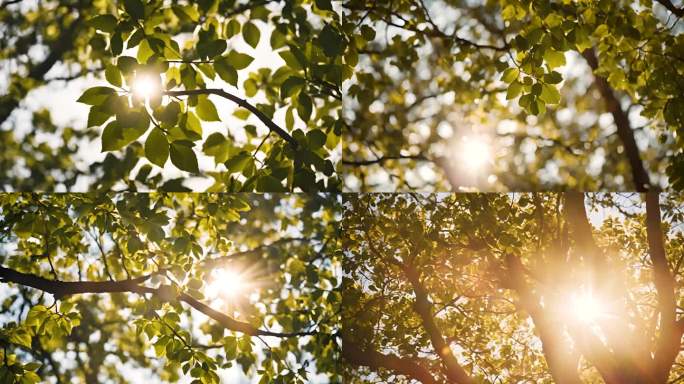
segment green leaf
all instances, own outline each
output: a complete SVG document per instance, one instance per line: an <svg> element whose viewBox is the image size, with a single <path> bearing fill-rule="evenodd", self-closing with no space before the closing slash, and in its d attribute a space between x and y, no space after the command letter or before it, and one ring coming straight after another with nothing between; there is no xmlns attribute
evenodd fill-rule
<svg viewBox="0 0 684 384"><path fill-rule="evenodd" d="M144 18L144 5L142 0L123 0L124 8L129 15L135 20L139 20Z"/></svg>
<svg viewBox="0 0 684 384"><path fill-rule="evenodd" d="M251 78L244 81L243 87L245 90L245 95L248 97L252 97L256 95L257 91L258 91L256 81Z"/></svg>
<svg viewBox="0 0 684 384"><path fill-rule="evenodd" d="M217 164L222 163L226 161L229 155L230 146L224 135L220 133L216 132L210 135L205 141L203 145L203 152L208 155L214 157Z"/></svg>
<svg viewBox="0 0 684 384"><path fill-rule="evenodd" d="M198 102L196 107L196 111L199 118L205 121L220 121L217 110L215 106L212 101L208 99L207 95L202 95L198 97Z"/></svg>
<svg viewBox="0 0 684 384"><path fill-rule="evenodd" d="M566 63L564 53L551 49L547 49L544 53L543 57L547 64L550 70L551 69L562 66Z"/></svg>
<svg viewBox="0 0 684 384"><path fill-rule="evenodd" d="M123 49L123 41L122 36L120 32L115 32L112 36L110 40L110 48L113 56L117 56L122 53Z"/></svg>
<svg viewBox="0 0 684 384"><path fill-rule="evenodd" d="M149 43L147 39L143 39L138 47L138 51L136 56L139 63L146 64L148 61L150 57L154 56L154 52L151 48Z"/></svg>
<svg viewBox="0 0 684 384"><path fill-rule="evenodd" d="M561 74L560 73L555 71L551 71L551 72L545 74L544 77L544 81L549 84L556 84L561 83L563 79Z"/></svg>
<svg viewBox="0 0 684 384"><path fill-rule="evenodd" d="M322 10L332 11L333 10L331 2L331 0L315 0L315 3L318 8Z"/></svg>
<svg viewBox="0 0 684 384"><path fill-rule="evenodd" d="M225 28L226 38L230 38L240 33L241 27L240 23L234 18L231 18L229 22L227 23Z"/></svg>
<svg viewBox="0 0 684 384"><path fill-rule="evenodd" d="M122 84L122 79L121 74L119 70L116 66L109 64L107 64L105 68L105 77L108 82L113 85L120 87Z"/></svg>
<svg viewBox="0 0 684 384"><path fill-rule="evenodd" d="M26 370L31 371L35 371L42 366L42 364L38 362L28 362L30 363L25 364L23 368Z"/></svg>
<svg viewBox="0 0 684 384"><path fill-rule="evenodd" d="M365 24L361 26L360 30L363 37L366 41L370 41L374 40L376 35L376 31L371 27Z"/></svg>
<svg viewBox="0 0 684 384"><path fill-rule="evenodd" d="M257 191L262 192L286 192L287 190L282 184L280 180L270 175L265 175L257 178Z"/></svg>
<svg viewBox="0 0 684 384"><path fill-rule="evenodd" d="M92 87L84 91L77 101L81 103L91 105L95 105L102 104L106 99L115 94L115 90L112 88L100 86L95 86L97 87Z"/></svg>
<svg viewBox="0 0 684 384"><path fill-rule="evenodd" d="M249 66L253 62L254 58L246 54L238 52L233 50L229 52L226 58L228 62L231 66L237 70L241 70Z"/></svg>
<svg viewBox="0 0 684 384"><path fill-rule="evenodd" d="M523 87L521 83L517 81L513 81L509 86L507 91L506 98L508 100L513 99L520 95L521 91L522 91Z"/></svg>
<svg viewBox="0 0 684 384"><path fill-rule="evenodd" d="M519 76L520 72L518 68L507 68L503 73L501 79L502 81L506 83L510 83L517 79Z"/></svg>
<svg viewBox="0 0 684 384"><path fill-rule="evenodd" d="M312 101L310 97L304 93L299 93L298 100L297 111L301 119L307 122L310 120L312 112Z"/></svg>
<svg viewBox="0 0 684 384"><path fill-rule="evenodd" d="M31 343L32 339L30 334L24 329L18 329L11 333L10 340L12 343L23 346L31 350Z"/></svg>
<svg viewBox="0 0 684 384"><path fill-rule="evenodd" d="M112 33L115 29L117 24L117 20L114 16L109 14L99 15L94 17L87 21L87 24L101 31L108 33Z"/></svg>
<svg viewBox="0 0 684 384"><path fill-rule="evenodd" d="M542 87L541 93L539 97L540 99L548 104L558 104L560 101L560 93L554 85L543 84Z"/></svg>
<svg viewBox="0 0 684 384"><path fill-rule="evenodd" d="M242 30L242 34L244 39L251 47L255 48L258 44L260 37L260 33L259 29L256 25L251 22L248 22L243 25Z"/></svg>
<svg viewBox="0 0 684 384"><path fill-rule="evenodd" d="M145 150L145 155L150 162L158 166L163 168L169 156L169 145L165 134L161 129L154 127L146 139L144 150Z"/></svg>
<svg viewBox="0 0 684 384"><path fill-rule="evenodd" d="M218 59L214 62L214 68L217 74L225 81L229 84L234 85L232 86L237 86L238 80L238 74L236 69L231 65L230 65L226 59L222 57Z"/></svg>
<svg viewBox="0 0 684 384"><path fill-rule="evenodd" d="M138 65L138 61L134 58L130 56L121 56L117 58L117 66L123 74L128 74L132 73L136 69Z"/></svg>
<svg viewBox="0 0 684 384"><path fill-rule="evenodd" d="M289 67L295 70L299 70L303 69L303 65L291 51L284 51L278 53L279 55L285 62Z"/></svg>
<svg viewBox="0 0 684 384"><path fill-rule="evenodd" d="M172 163L181 170L193 173L199 173L197 157L191 146L191 143L184 141L174 141L170 147L170 158Z"/></svg>
<svg viewBox="0 0 684 384"><path fill-rule="evenodd" d="M229 173L234 173L242 171L246 166L252 158L251 154L246 151L242 151L237 154L225 162L225 165Z"/></svg>
<svg viewBox="0 0 684 384"><path fill-rule="evenodd" d="M99 126L105 123L111 116L111 114L103 111L97 106L92 106L89 112L87 123L87 127Z"/></svg>
<svg viewBox="0 0 684 384"><path fill-rule="evenodd" d="M333 57L341 54L344 49L344 41L342 37L333 27L328 24L324 27L319 36L319 43L327 56Z"/></svg>
<svg viewBox="0 0 684 384"><path fill-rule="evenodd" d="M298 91L304 86L305 82L303 78L296 76L291 76L285 80L281 85L280 92L281 99L285 99L291 96Z"/></svg>
<svg viewBox="0 0 684 384"><path fill-rule="evenodd" d="M325 143L327 139L327 135L321 130L318 129L307 132L306 136L310 145L310 149L315 150L322 147Z"/></svg>

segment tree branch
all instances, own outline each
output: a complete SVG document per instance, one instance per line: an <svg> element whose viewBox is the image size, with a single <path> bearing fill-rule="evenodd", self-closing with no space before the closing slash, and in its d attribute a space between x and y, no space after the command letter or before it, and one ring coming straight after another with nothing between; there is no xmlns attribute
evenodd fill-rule
<svg viewBox="0 0 684 384"><path fill-rule="evenodd" d="M395 156L383 156L376 159L362 160L342 160L342 165L355 166L366 166L376 164L382 164L388 161L393 160L402 160L406 159L413 160L421 160L426 161L428 160L425 156L421 155L399 155Z"/></svg>
<svg viewBox="0 0 684 384"><path fill-rule="evenodd" d="M207 95L211 94L219 96L229 100L241 107L245 108L253 114L269 128L269 130L275 133L295 148L299 147L297 141L286 131L275 123L266 115L254 106L244 99L220 89L196 89L192 90L164 91L163 95L174 96Z"/></svg>
<svg viewBox="0 0 684 384"><path fill-rule="evenodd" d="M579 356L571 352L567 344L563 339L561 333L562 329L559 325L548 318L540 304L539 298L534 293L524 277L525 272L522 264L518 258L512 255L506 255L506 268L505 283L517 293L520 299L520 307L528 313L532 319L542 344L542 349L550 372L555 382L559 384L582 384L577 369Z"/></svg>
<svg viewBox="0 0 684 384"><path fill-rule="evenodd" d="M659 203L659 195L654 192L646 193L646 224L650 258L652 262L654 271L654 281L657 292L658 307L660 314L660 334L656 342L653 372L654 382L666 382L672 365L678 354L681 345L682 333L684 329L677 321L676 316L677 304L675 294L675 282L668 265L664 244Z"/></svg>
<svg viewBox="0 0 684 384"><path fill-rule="evenodd" d="M44 82L44 76L54 65L58 61L63 57L65 53L73 47L77 32L82 20L82 16L79 12L78 18L73 21L69 26L64 29L56 41L51 44L51 50L44 60L29 70L28 77L38 82ZM5 122L15 108L19 106L20 99L15 95L9 94L0 97L0 125Z"/></svg>
<svg viewBox="0 0 684 384"><path fill-rule="evenodd" d="M675 7L673 3L669 0L655 0L675 15L679 17L684 17L684 8L679 8Z"/></svg>
<svg viewBox="0 0 684 384"><path fill-rule="evenodd" d="M594 74L594 83L598 89L604 101L606 108L612 115L617 128L617 133L623 144L629 162L633 181L637 192L645 192L652 188L648 173L643 164L641 157L627 113L623 110L617 97L606 79ZM596 55L593 49L587 49L581 53L593 71L596 71L599 65Z"/></svg>
<svg viewBox="0 0 684 384"><path fill-rule="evenodd" d="M428 298L427 293L423 285L420 281L418 271L410 265L404 265L404 270L407 278L412 285L415 296L414 310L416 311L422 320L423 326L431 341L433 348L442 361L446 369L446 375L451 382L462 384L470 384L475 382L460 365L456 359L450 347L446 342L441 331L437 325L433 316L430 302Z"/></svg>
<svg viewBox="0 0 684 384"><path fill-rule="evenodd" d="M175 299L172 294L173 290L171 286L162 286L155 288L138 285L150 278L152 274L136 278L116 281L78 282L71 282L46 279L36 275L21 272L0 266L0 282L11 282L41 290L53 294L57 301L65 296L89 293L132 293L143 294L148 293L156 295L166 301L178 300L186 303L216 321L227 329L244 333L251 336L269 336L286 338L313 335L318 332L310 331L286 333L261 330L248 323L239 321L215 310L207 305L185 293L180 293Z"/></svg>
<svg viewBox="0 0 684 384"><path fill-rule="evenodd" d="M389 370L396 374L405 376L408 378L416 380L424 384L438 384L438 382L432 375L429 370L419 363L419 358L407 358L401 357L391 354L384 354L364 347L354 342L343 334L342 339L342 357L349 363L355 365L368 367L374 370L382 368Z"/></svg>

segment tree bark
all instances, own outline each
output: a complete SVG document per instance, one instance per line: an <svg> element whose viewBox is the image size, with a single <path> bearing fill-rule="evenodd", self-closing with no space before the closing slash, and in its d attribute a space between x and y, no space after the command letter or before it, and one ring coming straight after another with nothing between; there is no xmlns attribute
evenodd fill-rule
<svg viewBox="0 0 684 384"><path fill-rule="evenodd" d="M441 331L437 325L433 316L430 303L424 287L420 281L419 274L412 266L405 266L405 273L413 288L415 299L414 309L421 318L423 326L431 341L433 348L442 361L446 370L446 375L450 382L461 384L471 384L475 382L460 365L454 355L450 347L446 342Z"/></svg>
<svg viewBox="0 0 684 384"><path fill-rule="evenodd" d="M69 26L64 29L58 39L52 46L51 50L44 60L29 70L28 78L40 83L44 82L44 76L58 61L62 59L65 53L73 48L74 41L82 21L82 16L80 13L78 18L72 22ZM0 126L4 123L15 109L19 106L20 100L16 95L8 95L0 96ZM23 96L29 91L26 89Z"/></svg>
<svg viewBox="0 0 684 384"><path fill-rule="evenodd" d="M381 368L389 370L396 374L405 376L411 379L417 380L424 384L438 384L438 382L432 375L429 370L419 363L416 359L401 357L391 354L384 354L364 347L354 342L343 334L342 339L342 357L349 363L355 365L368 367L375 370Z"/></svg>
<svg viewBox="0 0 684 384"><path fill-rule="evenodd" d="M286 338L313 335L316 331L309 331L285 333L261 330L248 323L237 320L214 309L185 293L181 292L176 297L175 290L170 286L161 286L157 288L147 287L139 284L150 278L151 274L137 278L117 281L104 281L92 282L88 281L70 282L46 279L36 275L21 272L0 266L0 282L11 282L41 290L53 294L56 300L71 295L90 293L122 293L153 294L165 301L171 301L176 300L184 302L216 321L228 330L239 332L252 336L269 336Z"/></svg>
<svg viewBox="0 0 684 384"><path fill-rule="evenodd" d="M506 282L518 295L520 299L520 307L528 313L532 319L536 330L542 343L542 349L552 377L557 384L582 384L577 369L579 356L571 351L567 343L562 336L562 323L552 321L545 313L532 289L525 280L523 266L517 257L508 254L506 258Z"/></svg>
<svg viewBox="0 0 684 384"><path fill-rule="evenodd" d="M676 312L677 306L675 292L675 281L670 271L665 252L658 193L651 192L646 194L646 224L650 258L652 262L654 271L654 281L657 293L658 307L660 314L660 320L659 324L660 332L656 341L652 378L654 383L666 383L672 366L680 350L683 328L676 318Z"/></svg>
<svg viewBox="0 0 684 384"><path fill-rule="evenodd" d="M618 136L622 142L630 165L632 180L634 184L636 191L645 192L652 188L648 173L643 164L641 157L627 113L622 108L619 101L612 88L608 83L606 79L594 74L594 83L598 89L604 101L606 108L612 115L617 129ZM594 72L599 66L598 59L593 49L588 49L581 53Z"/></svg>

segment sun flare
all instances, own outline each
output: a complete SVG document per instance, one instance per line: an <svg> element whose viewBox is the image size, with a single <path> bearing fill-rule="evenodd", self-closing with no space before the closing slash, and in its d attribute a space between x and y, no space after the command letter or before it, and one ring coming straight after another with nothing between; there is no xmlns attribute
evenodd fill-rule
<svg viewBox="0 0 684 384"><path fill-rule="evenodd" d="M465 169L473 171L479 170L486 166L490 162L491 152L490 144L483 138L478 136L466 136L461 140L459 153L460 153L459 157L462 162Z"/></svg>
<svg viewBox="0 0 684 384"><path fill-rule="evenodd" d="M240 273L234 270L226 268L221 268L213 271L212 270L211 279L207 287L207 296L213 298L233 298L238 296L245 291L247 283L243 275Z"/></svg>
<svg viewBox="0 0 684 384"><path fill-rule="evenodd" d="M579 293L572 295L570 300L572 308L571 309L574 316L580 321L588 323L596 321L605 314L605 308L598 298L589 291L584 291Z"/></svg>
<svg viewBox="0 0 684 384"><path fill-rule="evenodd" d="M135 95L143 99L147 99L153 96L159 92L159 85L151 76L147 75L137 75L132 85L132 90Z"/></svg>

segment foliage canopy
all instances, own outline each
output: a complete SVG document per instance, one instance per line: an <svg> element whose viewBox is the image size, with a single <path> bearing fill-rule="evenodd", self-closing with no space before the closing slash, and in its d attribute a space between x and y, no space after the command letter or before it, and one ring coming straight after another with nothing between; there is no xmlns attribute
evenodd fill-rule
<svg viewBox="0 0 684 384"><path fill-rule="evenodd" d="M350 197L344 206L344 268L342 337L345 374L351 383L371 382L386 383L525 383L676 383L682 376L681 338L684 332L682 267L684 240L681 229L684 218L681 197L649 193L642 202L643 195L590 195L550 194L455 194L451 195L367 194Z"/></svg>
<svg viewBox="0 0 684 384"><path fill-rule="evenodd" d="M683 149L684 40L683 7L668 0L589 0L569 1L513 0L465 1L437 0L365 1L345 1L346 22L359 26L351 40L359 61L344 101L344 112L350 128L344 138L344 173L346 189L366 191L475 189L482 190L538 191L560 186L583 190L643 190L668 186L681 190L684 186Z"/></svg>
<svg viewBox="0 0 684 384"><path fill-rule="evenodd" d="M0 57L8 73L7 91L0 101L0 121L10 129L3 129L3 188L18 190L72 189L81 174L80 189L98 188L109 191L113 188L183 190L198 188L183 180L196 175L209 179L212 191L338 191L337 162L342 124L340 114L342 82L352 75L342 56L347 44L341 31L340 16L329 0L303 1L251 1L219 0L180 2L131 0L117 1L50 0L26 4L10 1L0 11L2 38ZM47 111L35 111L28 130L9 116L34 91L52 82L91 79L78 101L90 107L87 115L72 128L56 127ZM79 143L97 146L106 154L101 161L77 156ZM102 81L93 87L91 72ZM54 135L50 144L44 142L44 134ZM22 177L25 171L32 172L32 181ZM201 157L205 157L205 166L200 170ZM160 171L169 162L166 174Z"/></svg>
<svg viewBox="0 0 684 384"><path fill-rule="evenodd" d="M63 382L134 382L132 370L137 369L166 381L176 382L180 374L196 383L219 383L218 370L235 366L261 383L340 382L337 364L340 293L338 288L341 281L337 228L330 223L339 220L339 198L323 195L302 196L195 194L127 194L108 195L61 195L1 194L0 210L2 237L0 277L3 283L0 340L0 382L34 383L41 380Z"/></svg>

